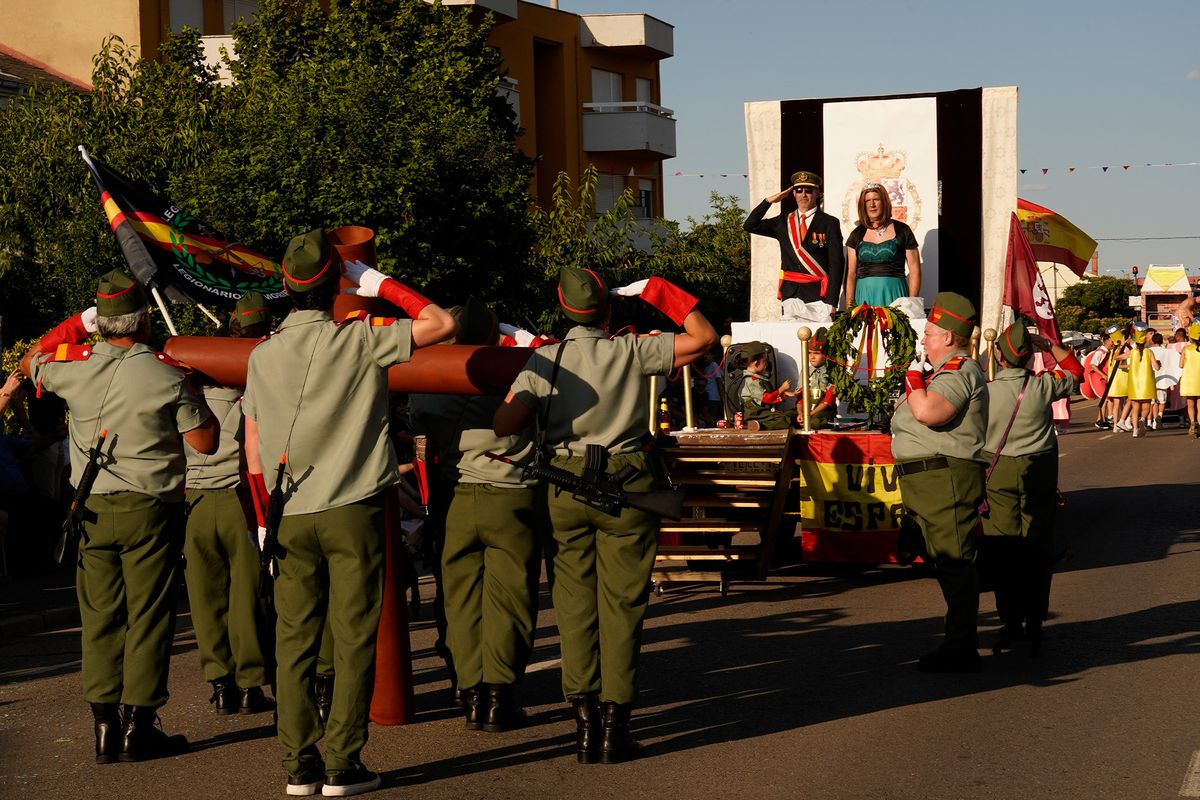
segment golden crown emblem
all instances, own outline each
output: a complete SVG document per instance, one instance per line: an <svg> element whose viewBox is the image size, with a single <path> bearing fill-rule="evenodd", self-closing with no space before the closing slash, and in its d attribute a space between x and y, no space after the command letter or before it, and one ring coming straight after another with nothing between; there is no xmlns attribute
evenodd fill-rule
<svg viewBox="0 0 1200 800"><path fill-rule="evenodd" d="M859 154L856 159L856 167L866 181L879 180L886 178L898 178L907 165L906 157L903 152L891 151L885 151L881 143L875 153L864 152Z"/></svg>

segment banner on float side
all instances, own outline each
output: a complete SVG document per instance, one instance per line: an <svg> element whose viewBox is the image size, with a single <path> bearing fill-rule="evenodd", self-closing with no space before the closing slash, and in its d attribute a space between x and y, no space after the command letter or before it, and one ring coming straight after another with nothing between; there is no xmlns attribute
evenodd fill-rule
<svg viewBox="0 0 1200 800"><path fill-rule="evenodd" d="M799 534L804 560L818 562L887 563L896 561L896 549L900 519L904 513L898 477L891 453L891 437L881 433L819 433L802 438L797 462L801 483L799 491Z"/></svg>
<svg viewBox="0 0 1200 800"><path fill-rule="evenodd" d="M900 217L914 227L922 260L922 294L928 302L940 290L956 291L968 297L981 309L999 309L1009 216L1017 201L1016 121L1018 96L1016 87L983 88L874 97L758 101L745 103L749 180L748 207L786 187L791 172L805 168L825 176L824 211L841 219L845 236L856 226L857 190L871 179L886 186ZM751 236L751 321L777 320L781 316L776 293L780 256L778 243L764 236ZM786 199L774 213L790 213L795 203Z"/></svg>

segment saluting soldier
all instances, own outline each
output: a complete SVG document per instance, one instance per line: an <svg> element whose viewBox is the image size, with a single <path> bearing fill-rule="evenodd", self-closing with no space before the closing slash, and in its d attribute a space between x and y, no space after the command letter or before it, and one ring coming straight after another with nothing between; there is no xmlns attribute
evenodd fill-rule
<svg viewBox="0 0 1200 800"><path fill-rule="evenodd" d="M187 752L187 738L168 735L157 726L157 710L168 701L167 681L175 625L176 591L184 529L185 442L200 453L213 453L217 448L219 425L187 379L185 371L149 347L150 328L146 299L138 283L118 269L99 278L95 307L65 321L41 339L23 361L37 385L62 397L70 408L71 471L78 482L102 431L106 432L94 483L86 503L76 577L82 627L82 674L85 696L95 716L96 762L137 761ZM96 331L104 341L93 346L83 343ZM119 718L119 704L124 704L124 721Z"/></svg>
<svg viewBox="0 0 1200 800"><path fill-rule="evenodd" d="M804 303L822 301L835 310L839 303L845 271L845 256L841 226L837 218L821 210L822 178L814 172L803 170L791 174L791 186L763 200L749 214L742 226L747 232L776 239L779 243L781 261L778 299L784 301L794 298ZM764 217L771 205L792 198L796 206L795 210L768 219Z"/></svg>
<svg viewBox="0 0 1200 800"><path fill-rule="evenodd" d="M202 387L203 399L220 423L221 433L217 452L207 455L187 446L187 525L184 549L188 595L202 670L214 689L210 701L218 714L255 714L272 708L261 687L269 681L256 613L256 600L259 582L259 552L253 523L248 525L243 498L242 474L245 470L241 444L244 429L241 408L242 389L211 385ZM239 299L230 320L229 334L241 338L260 338L270 331L270 315L264 295L252 291Z"/></svg>
<svg viewBox="0 0 1200 800"><path fill-rule="evenodd" d="M977 623L979 583L975 562L975 532L980 520L978 508L984 497L984 463L981 457L988 421L988 402L985 377L977 362L968 357L969 338L976 324L976 310L968 299L952 292L938 293L927 319L923 341L926 356L934 371L928 378L914 362L905 377L906 397L899 402L892 419L892 451L905 507L919 524L947 606L944 641L938 649L919 658L919 670L931 672L963 672L979 670Z"/></svg>
<svg viewBox="0 0 1200 800"><path fill-rule="evenodd" d="M501 438L492 431L493 418L502 400L498 397L412 395L413 423L428 436L428 448L437 455L436 479L451 492L441 553L448 641L460 691L464 694L467 729L500 732L520 724L520 711L512 690L523 676L532 647L536 619L539 570L538 534L547 527L535 480L522 478L521 468L487 457L489 451L524 463L534 447L527 431ZM499 340L498 320L488 307L471 296L460 311L458 345L496 345Z"/></svg>
<svg viewBox="0 0 1200 800"><path fill-rule="evenodd" d="M675 367L692 361L717 341L715 330L696 307L697 299L661 278L651 278L616 291L624 295L638 295L683 327L685 333L608 338L609 292L605 279L590 269L563 267L557 288L564 316L576 323L562 342L536 350L495 415L494 430L501 438L518 434L537 422L553 465L582 476L586 467L598 474L613 474L631 465L637 472L623 487L629 492L654 489L654 479L642 438L649 424L645 377L668 374ZM575 711L577 726L577 757L580 762L618 763L638 754L629 731L630 712L636 697L637 663L651 572L655 558L659 519L638 509L624 508L614 517L574 499L569 493L551 489L548 502L555 546L553 598L561 638L563 691Z"/></svg>
<svg viewBox="0 0 1200 800"><path fill-rule="evenodd" d="M274 486L278 470L283 471L283 514L278 531L278 576L275 581L278 736L284 748L288 795L350 796L378 788L381 778L364 766L360 753L366 744L376 656L375 645L383 591L384 491L399 480L395 455L388 438L387 368L408 360L413 349L440 341L454 332L454 324L446 312L404 285L356 261L345 265L344 274L357 284L360 297L380 297L402 308L412 319L351 319L338 324L330 316L344 262L319 228L292 239L282 261L285 286L295 308L272 336L252 351L243 403L249 481L262 526L270 503L264 467ZM327 613L336 675L322 758L316 744L323 734L311 689Z"/></svg>
<svg viewBox="0 0 1200 800"><path fill-rule="evenodd" d="M1047 615L1053 566L1055 517L1057 508L1058 452L1051 403L1069 396L1084 372L1071 350L1029 333L1023 323L1008 327L996 339L996 357L1001 368L988 386L989 416L984 456L994 464L987 479L988 514L983 519L985 558L995 557L995 592L997 611L1003 625L992 652L1010 648L1013 642L1027 637L1032 655L1040 651L1042 625ZM1029 368L1035 349L1051 353L1060 368L1035 376Z"/></svg>

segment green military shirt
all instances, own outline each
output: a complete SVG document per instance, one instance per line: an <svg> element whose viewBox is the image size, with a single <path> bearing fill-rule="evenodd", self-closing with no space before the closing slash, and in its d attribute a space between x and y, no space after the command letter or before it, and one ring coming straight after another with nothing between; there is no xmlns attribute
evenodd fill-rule
<svg viewBox="0 0 1200 800"><path fill-rule="evenodd" d="M1060 375L1052 372L1030 377L1015 418L1013 414L1016 399L1027 371L1018 367L998 370L993 382L988 384L989 416L984 450L990 455L996 451L1009 420L1014 420L1001 455L1008 456L1030 455L1055 449L1055 439L1051 404L1070 395L1074 387L1074 379L1070 374Z"/></svg>
<svg viewBox="0 0 1200 800"><path fill-rule="evenodd" d="M927 390L942 395L958 412L947 424L936 427L929 427L915 420L905 396L897 405L891 424L893 436L892 449L894 460L901 461L929 458L938 455L982 461L981 453L984 443L988 420L988 400L985 377L977 362L964 356L958 369L943 369L947 362L964 354L952 353L936 365L934 373L927 381Z"/></svg>
<svg viewBox="0 0 1200 800"><path fill-rule="evenodd" d="M815 367L809 367L809 396L811 406L819 403L827 390L832 387L832 380L827 362L824 362Z"/></svg>
<svg viewBox="0 0 1200 800"><path fill-rule="evenodd" d="M649 419L647 375L669 375L674 363L674 334L640 337L626 335L611 339L599 328L577 325L567 335L563 343L537 349L511 386L516 398L540 416L550 393L550 380L557 351L565 346L550 408L546 443L556 455L583 457L588 443L605 446L610 454L631 453L640 449L640 437L647 432Z"/></svg>
<svg viewBox="0 0 1200 800"><path fill-rule="evenodd" d="M288 494L284 516L300 515L340 507L372 497L398 480L396 456L388 438L389 402L387 383L387 367L409 360L412 350L411 320L399 320L389 325L376 326L365 320L336 324L324 311L293 311L283 322L278 331L251 352L242 412L258 423L260 458L268 486L272 486L282 452L287 451Z"/></svg>
<svg viewBox="0 0 1200 800"><path fill-rule="evenodd" d="M65 399L70 409L71 463L72 475L80 477L87 463L87 452L95 443L101 428L109 431L103 450L105 456L92 489L93 495L132 491L170 502L183 500L186 461L181 433L198 428L211 414L187 379L184 370L160 362L155 351L143 343L124 348L102 342L95 345L86 361L52 361L49 354L35 358L31 369L34 382Z"/></svg>
<svg viewBox="0 0 1200 800"><path fill-rule="evenodd" d="M218 450L210 455L205 455L184 444L187 466L186 488L204 490L233 488L239 484L241 468L241 443L243 436L244 422L241 410L242 389L216 386L206 386L201 389L206 404L221 424Z"/></svg>
<svg viewBox="0 0 1200 800"><path fill-rule="evenodd" d="M743 377L739 393L744 408L749 409L748 403L754 407L763 406L763 398L766 393L776 390L774 384L770 379L746 371Z"/></svg>
<svg viewBox="0 0 1200 800"><path fill-rule="evenodd" d="M520 487L536 485L536 480L522 480L521 469L487 457L484 453L491 452L524 462L532 455L533 443L527 433L506 437L497 437L493 430L493 417L503 401L500 397L479 397L415 394L410 397L414 432L426 435L432 448L426 452L436 458L436 468L439 479L448 482L479 483L502 487Z"/></svg>

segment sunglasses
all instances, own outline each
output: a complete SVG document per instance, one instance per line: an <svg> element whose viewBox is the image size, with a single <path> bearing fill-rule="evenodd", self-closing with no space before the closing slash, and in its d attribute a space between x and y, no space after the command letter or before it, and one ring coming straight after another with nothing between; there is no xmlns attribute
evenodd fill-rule
<svg viewBox="0 0 1200 800"><path fill-rule="evenodd" d="M814 187L804 186L794 186L793 189L794 192L799 193L814 194L816 190Z"/></svg>

